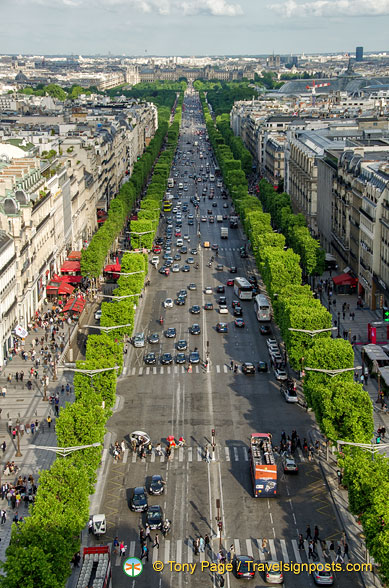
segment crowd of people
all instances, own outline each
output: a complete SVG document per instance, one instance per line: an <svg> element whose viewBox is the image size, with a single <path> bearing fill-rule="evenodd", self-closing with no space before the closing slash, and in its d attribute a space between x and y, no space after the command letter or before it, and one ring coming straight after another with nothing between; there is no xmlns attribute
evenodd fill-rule
<svg viewBox="0 0 389 588"><path fill-rule="evenodd" d="M35 482L34 477L30 474L28 477L20 475L14 484L7 482L3 482L0 489L2 502L7 501L8 508L11 508L13 512L13 522L22 522L24 517L20 515L19 508L23 503L26 509L34 502L37 490L37 486ZM5 524L7 517L7 511L4 507L1 508L0 519L1 524Z"/></svg>

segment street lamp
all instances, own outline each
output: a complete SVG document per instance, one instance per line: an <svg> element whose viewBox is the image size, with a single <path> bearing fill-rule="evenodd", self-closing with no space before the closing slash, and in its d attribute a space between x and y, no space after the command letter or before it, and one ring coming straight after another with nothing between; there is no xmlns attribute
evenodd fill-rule
<svg viewBox="0 0 389 588"><path fill-rule="evenodd" d="M134 272L126 273L113 270L104 270L106 274L107 273L111 273L126 277L129 276L142 273L146 273L142 270Z"/></svg>
<svg viewBox="0 0 389 588"><path fill-rule="evenodd" d="M45 375L44 378L44 394L43 401L47 401L48 400L47 395L47 388L49 383L49 379L48 375Z"/></svg>
<svg viewBox="0 0 389 588"><path fill-rule="evenodd" d="M120 366L115 366L106 368L94 369L86 369L72 368L65 366L61 366L62 369L69 371L80 373L82 373L91 377L99 373L102 373L107 371L118 370Z"/></svg>
<svg viewBox="0 0 389 588"><path fill-rule="evenodd" d="M360 443L348 442L340 440L337 440L337 444L338 448L343 445L355 446L370 452L370 454L371 452L374 460L374 455L382 450L387 451L385 450L389 448L389 443L380 444L366 443Z"/></svg>
<svg viewBox="0 0 389 588"><path fill-rule="evenodd" d="M40 446L33 444L29 446L29 449L38 449L50 451L54 452L62 457L66 457L72 453L76 451L94 447L98 447L101 446L101 442L98 442L88 445L68 447L62 447Z"/></svg>
<svg viewBox="0 0 389 588"><path fill-rule="evenodd" d="M140 296L142 294L140 293L130 295L116 296L102 294L98 293L98 296L118 300L120 300L132 297Z"/></svg>
<svg viewBox="0 0 389 588"><path fill-rule="evenodd" d="M331 377L331 378L342 373L343 373L356 370L361 369L361 366L354 366L354 367L339 369L333 369L333 370L321 368L316 368L304 367L304 370L308 371L312 371L322 373Z"/></svg>
<svg viewBox="0 0 389 588"><path fill-rule="evenodd" d="M125 325L120 325L108 327L105 327L97 325L83 325L82 328L90 328L99 329L105 331L110 331L119 328L133 326L130 324L123 324Z"/></svg>
<svg viewBox="0 0 389 588"><path fill-rule="evenodd" d="M338 321L337 327L338 331L338 339L340 336L340 312L337 313Z"/></svg>
<svg viewBox="0 0 389 588"><path fill-rule="evenodd" d="M332 331L338 329L335 327L331 327L329 328L313 330L305 329L292 328L288 328L289 331L300 332L305 333L309 335L313 338L316 335L325 332Z"/></svg>

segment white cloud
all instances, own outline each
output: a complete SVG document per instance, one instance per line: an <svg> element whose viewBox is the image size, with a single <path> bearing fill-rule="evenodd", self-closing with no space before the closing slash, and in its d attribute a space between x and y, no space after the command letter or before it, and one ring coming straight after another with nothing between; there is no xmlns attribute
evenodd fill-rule
<svg viewBox="0 0 389 588"><path fill-rule="evenodd" d="M389 15L389 0L315 0L303 2L298 2L295 0L287 0L278 4L274 4L270 7L285 17L328 17L351 16L385 16Z"/></svg>

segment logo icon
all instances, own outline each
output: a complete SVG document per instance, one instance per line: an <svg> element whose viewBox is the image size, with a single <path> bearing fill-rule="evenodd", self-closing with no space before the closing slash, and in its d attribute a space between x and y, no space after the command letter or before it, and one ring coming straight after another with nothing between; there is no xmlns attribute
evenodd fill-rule
<svg viewBox="0 0 389 588"><path fill-rule="evenodd" d="M142 573L143 569L143 565L141 561L137 558L133 557L126 559L123 565L123 568L124 572L127 576L134 577L138 576Z"/></svg>

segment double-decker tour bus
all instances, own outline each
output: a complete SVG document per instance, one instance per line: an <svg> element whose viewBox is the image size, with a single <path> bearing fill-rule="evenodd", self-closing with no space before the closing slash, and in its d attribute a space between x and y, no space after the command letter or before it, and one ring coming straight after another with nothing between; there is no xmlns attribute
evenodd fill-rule
<svg viewBox="0 0 389 588"><path fill-rule="evenodd" d="M252 479L254 497L266 497L275 496L277 492L277 466L275 462L270 435L266 433L256 433L251 434L250 445L250 464Z"/></svg>

